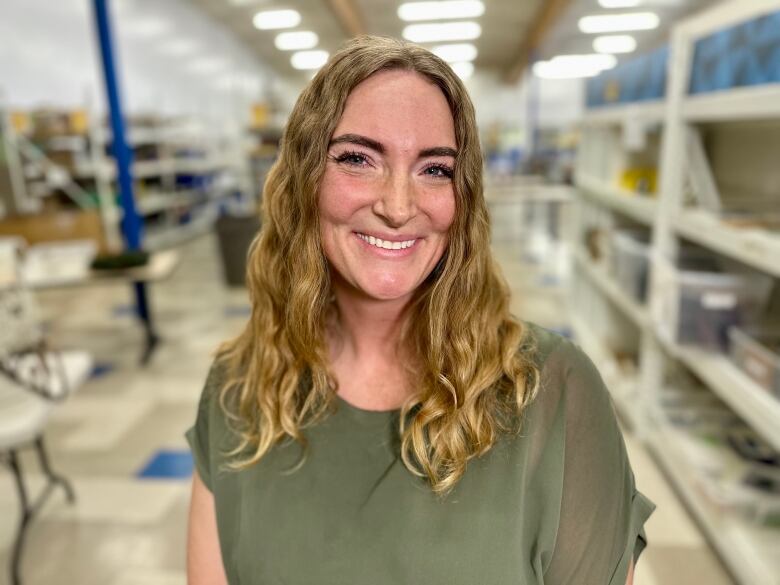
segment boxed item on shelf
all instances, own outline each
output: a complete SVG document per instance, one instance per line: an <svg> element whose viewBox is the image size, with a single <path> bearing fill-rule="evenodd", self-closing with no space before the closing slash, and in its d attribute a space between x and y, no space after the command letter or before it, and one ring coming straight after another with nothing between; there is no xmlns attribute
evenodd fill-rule
<svg viewBox="0 0 780 585"><path fill-rule="evenodd" d="M780 328L772 329L751 328L747 329L732 327L728 331L730 342L730 354L733 362L743 371L765 389L780 399Z"/></svg>
<svg viewBox="0 0 780 585"><path fill-rule="evenodd" d="M619 185L621 189L635 193L642 194L655 194L657 190L657 169L650 167L636 167L623 170L619 178Z"/></svg>
<svg viewBox="0 0 780 585"><path fill-rule="evenodd" d="M642 233L633 231L614 231L612 235L611 269L616 280L629 295L640 302L644 302L647 297L648 280L650 260L650 248L647 236Z"/></svg>
<svg viewBox="0 0 780 585"><path fill-rule="evenodd" d="M743 273L739 274L722 272L715 261L698 258L684 258L678 268L666 262L658 262L655 266L658 276L658 293L654 301L654 313L661 327L661 333L672 341L682 345L696 345L722 352L728 352L728 328L751 323L761 312L766 304L772 284L771 277L756 273Z"/></svg>
<svg viewBox="0 0 780 585"><path fill-rule="evenodd" d="M780 459L777 452L759 438L753 430L738 421L720 422L703 418L688 425L671 419L665 422L668 427L666 432L680 450L682 456L690 466L695 488L711 505L716 507L723 513L740 516L749 522L765 526L780 526Z"/></svg>
<svg viewBox="0 0 780 585"><path fill-rule="evenodd" d="M606 255L606 247L605 242L607 238L607 233L605 229L597 227L591 227L585 230L584 239L584 243L589 255L590 259L597 262L601 261Z"/></svg>
<svg viewBox="0 0 780 585"><path fill-rule="evenodd" d="M102 222L99 212L95 210L65 211L59 210L33 215L27 215L11 216L0 220L0 236L15 236L23 238L28 245L65 240L93 240L99 250L107 251L108 247Z"/></svg>

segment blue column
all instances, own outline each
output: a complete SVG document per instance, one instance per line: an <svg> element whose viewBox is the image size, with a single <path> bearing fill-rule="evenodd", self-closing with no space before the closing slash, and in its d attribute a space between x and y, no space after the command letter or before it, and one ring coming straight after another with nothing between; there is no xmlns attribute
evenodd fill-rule
<svg viewBox="0 0 780 585"><path fill-rule="evenodd" d="M132 153L126 141L125 122L123 112L112 37L108 0L93 0L95 21L101 52L101 61L104 74L105 87L113 137L112 142L112 152L116 162L117 174L121 204L124 211L121 226L126 246L129 250L140 250L142 243L142 222L136 210L133 190L132 167Z"/></svg>
<svg viewBox="0 0 780 585"><path fill-rule="evenodd" d="M133 190L132 167L132 153L126 141L125 123L121 101L119 83L113 45L108 0L93 0L95 21L101 52L101 61L104 75L105 87L113 137L112 142L112 152L116 162L117 174L121 204L124 211L121 226L127 250L140 250L142 246L143 224L136 210ZM142 359L143 365L148 362L158 341L154 328L145 282L134 282L133 286L135 297L137 314L144 324L146 335L146 344Z"/></svg>

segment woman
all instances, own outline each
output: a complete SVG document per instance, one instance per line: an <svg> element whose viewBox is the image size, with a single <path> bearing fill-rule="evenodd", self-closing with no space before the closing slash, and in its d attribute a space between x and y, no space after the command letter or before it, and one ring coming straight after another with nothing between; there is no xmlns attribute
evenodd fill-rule
<svg viewBox="0 0 780 585"><path fill-rule="evenodd" d="M202 395L196 425L187 433L196 461L188 544L189 583L296 584L553 584L624 585L645 542L642 527L654 506L637 491L606 389L593 365L576 346L539 327L515 319L508 312L509 293L490 257L488 217L482 191L482 162L472 104L461 82L445 63L421 47L391 39L364 37L351 41L326 64L300 96L289 119L278 159L265 185L263 228L250 253L248 279L253 314L243 333L220 348Z"/></svg>

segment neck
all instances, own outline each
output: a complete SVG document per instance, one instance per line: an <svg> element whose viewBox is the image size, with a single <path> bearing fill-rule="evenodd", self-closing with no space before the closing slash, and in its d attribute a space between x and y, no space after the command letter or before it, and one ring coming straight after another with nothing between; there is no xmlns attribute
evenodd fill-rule
<svg viewBox="0 0 780 585"><path fill-rule="evenodd" d="M337 310L337 320L332 331L336 342L334 349L339 355L343 352L361 361L370 361L396 358L404 319L404 311L410 299L379 300L370 298L343 283L333 282L333 288Z"/></svg>

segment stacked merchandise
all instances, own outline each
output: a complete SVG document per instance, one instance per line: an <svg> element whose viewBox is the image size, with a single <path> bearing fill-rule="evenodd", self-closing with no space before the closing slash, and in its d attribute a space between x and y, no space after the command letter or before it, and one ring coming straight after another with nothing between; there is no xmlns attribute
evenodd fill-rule
<svg viewBox="0 0 780 585"><path fill-rule="evenodd" d="M715 509L721 513L740 517L755 525L780 528L780 454L764 441L711 392L692 377L682 372L674 372L660 394L658 422L679 449L690 469L697 492Z"/></svg>

